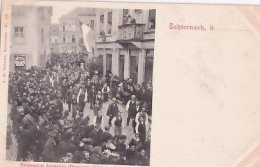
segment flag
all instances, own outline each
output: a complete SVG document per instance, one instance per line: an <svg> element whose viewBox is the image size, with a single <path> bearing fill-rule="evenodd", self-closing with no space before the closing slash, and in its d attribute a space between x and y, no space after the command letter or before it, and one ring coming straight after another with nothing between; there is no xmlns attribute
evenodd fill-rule
<svg viewBox="0 0 260 167"><path fill-rule="evenodd" d="M80 27L82 35L83 42L86 49L88 53L92 53L90 54L94 55L93 51L94 53L95 37L94 32L89 26L85 24L80 21L79 20L80 26Z"/></svg>

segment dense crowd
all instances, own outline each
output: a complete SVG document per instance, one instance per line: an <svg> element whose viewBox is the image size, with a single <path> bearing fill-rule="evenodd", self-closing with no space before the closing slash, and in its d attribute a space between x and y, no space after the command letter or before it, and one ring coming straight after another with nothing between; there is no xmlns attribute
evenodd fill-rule
<svg viewBox="0 0 260 167"><path fill-rule="evenodd" d="M9 96L8 100L11 105L11 111L9 115L13 125L9 125L7 129L7 150L12 144L12 135L18 142L17 161L67 162L76 163L134 165L149 165L150 155L150 129L152 109L152 87L151 80L141 85L134 83L132 79L122 80L108 72L104 80L102 75L96 70L90 70L85 67L84 61L76 55L56 55L54 59L46 64L46 68L42 69L35 67L28 69L20 70L10 74L9 85ZM135 134L129 139L127 134L122 134L122 127L129 126L130 120ZM119 109L120 104L127 110L127 120L125 125ZM109 119L108 125L104 124L103 111ZM103 103L109 103L108 109L104 112ZM87 102L90 106L90 110L85 107ZM89 116L89 112L93 112L94 117Z"/></svg>

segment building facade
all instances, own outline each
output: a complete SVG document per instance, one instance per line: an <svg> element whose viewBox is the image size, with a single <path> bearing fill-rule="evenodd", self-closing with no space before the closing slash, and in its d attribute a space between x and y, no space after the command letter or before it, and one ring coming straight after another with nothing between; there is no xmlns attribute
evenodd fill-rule
<svg viewBox="0 0 260 167"><path fill-rule="evenodd" d="M122 79L126 79L130 78L140 84L152 77L153 65L154 51L155 29L156 10L126 9L97 9L96 12L96 51L99 61L103 63L103 76L105 76L107 72L111 72L115 75Z"/></svg>
<svg viewBox="0 0 260 167"><path fill-rule="evenodd" d="M59 52L62 53L75 53L79 54L79 53L83 54L87 52L86 51L84 45L80 26L80 22L87 24L94 32L95 28L95 9L85 8L79 7L65 15L62 16L59 20L59 34L60 38L59 47Z"/></svg>
<svg viewBox="0 0 260 167"><path fill-rule="evenodd" d="M51 50L50 50L52 54L56 54L59 53L59 45L60 41L59 30L59 24L51 24L50 31L50 41L51 47L50 45L51 49L50 47Z"/></svg>
<svg viewBox="0 0 260 167"><path fill-rule="evenodd" d="M11 44L10 67L10 71L12 72L21 68L28 68L32 66L44 67L46 62L50 59L50 38L49 36L51 20L52 12L52 7L20 6L12 6L12 12L11 35Z"/></svg>

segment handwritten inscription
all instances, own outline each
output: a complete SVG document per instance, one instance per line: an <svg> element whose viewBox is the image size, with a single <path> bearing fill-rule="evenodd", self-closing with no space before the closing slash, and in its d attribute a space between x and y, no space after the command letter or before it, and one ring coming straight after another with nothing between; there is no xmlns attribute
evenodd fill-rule
<svg viewBox="0 0 260 167"><path fill-rule="evenodd" d="M178 31L184 30L188 30L201 31L205 31L209 30L212 31L214 30L214 26L210 25L207 26L203 25L186 25L173 23L169 23L169 29L176 30L180 30Z"/></svg>

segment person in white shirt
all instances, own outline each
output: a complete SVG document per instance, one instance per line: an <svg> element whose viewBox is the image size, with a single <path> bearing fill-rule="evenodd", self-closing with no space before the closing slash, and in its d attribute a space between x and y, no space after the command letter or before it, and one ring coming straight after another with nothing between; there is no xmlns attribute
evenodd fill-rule
<svg viewBox="0 0 260 167"><path fill-rule="evenodd" d="M123 127L124 123L123 125L123 119L121 115L121 111L120 113L119 111L117 116L113 118L112 123L112 124L114 127L114 131L115 135L121 136L122 134L122 129L124 126Z"/></svg>
<svg viewBox="0 0 260 167"><path fill-rule="evenodd" d="M134 95L132 95L131 98L126 105L126 109L128 113L127 122L127 126L129 126L130 119L135 119L135 116L137 112L136 107L136 96Z"/></svg>
<svg viewBox="0 0 260 167"><path fill-rule="evenodd" d="M142 107L142 110L136 114L135 120L136 124L135 129L137 134L138 132L139 134L138 126L139 128L140 121L140 117L143 117L143 122L144 122L146 127L146 131L148 131L149 127L148 129L148 122L149 124L148 119L148 114L146 112L146 108L144 107Z"/></svg>

